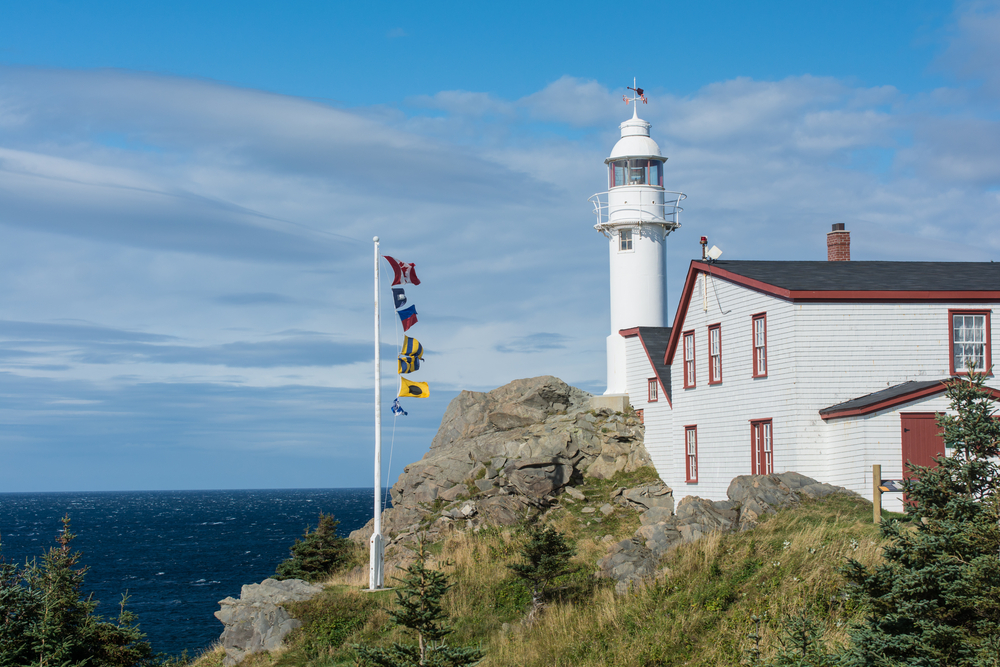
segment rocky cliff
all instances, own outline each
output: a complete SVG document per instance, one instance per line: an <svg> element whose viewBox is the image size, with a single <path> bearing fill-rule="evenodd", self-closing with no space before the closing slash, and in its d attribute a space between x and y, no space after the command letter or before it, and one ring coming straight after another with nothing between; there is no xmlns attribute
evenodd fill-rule
<svg viewBox="0 0 1000 667"><path fill-rule="evenodd" d="M549 507L563 488L586 476L604 479L620 471L629 472L651 464L642 442L643 429L634 413L618 413L605 409L591 410L589 394L549 375L512 382L486 393L463 391L448 405L439 430L423 459L406 467L391 491L393 507L383 514L383 531L389 540L406 541L418 531L432 535L453 526L468 528L484 522L505 525L516 523L532 512ZM350 535L353 540L366 543L373 530L372 522Z"/></svg>

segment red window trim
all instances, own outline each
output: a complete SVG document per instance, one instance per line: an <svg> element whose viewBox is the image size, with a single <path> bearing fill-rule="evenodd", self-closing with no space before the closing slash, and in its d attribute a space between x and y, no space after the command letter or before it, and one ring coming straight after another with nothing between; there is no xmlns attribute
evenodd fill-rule
<svg viewBox="0 0 1000 667"><path fill-rule="evenodd" d="M954 329L953 316L957 314L962 315L985 315L985 330L984 334L985 348L985 372L992 377L991 343L991 309L949 309L948 312L948 353L950 373L954 376L957 375L968 375L968 371L964 369L956 369L954 363Z"/></svg>
<svg viewBox="0 0 1000 667"><path fill-rule="evenodd" d="M693 484L698 483L697 471L698 465L698 438L696 425L688 425L684 427L684 450L686 479L686 483ZM695 450L694 454L695 470L694 476L691 475L691 459L688 450L688 433L694 431L694 440Z"/></svg>
<svg viewBox="0 0 1000 667"><path fill-rule="evenodd" d="M753 367L753 378L763 378L768 376L769 365L768 354L767 329L767 312L762 312L751 315L751 339ZM764 336L764 372L761 373L758 366L755 330L757 320L763 320Z"/></svg>
<svg viewBox="0 0 1000 667"><path fill-rule="evenodd" d="M654 402L658 402L658 379L655 377L647 379L647 390L648 391L647 402L651 403Z"/></svg>
<svg viewBox="0 0 1000 667"><path fill-rule="evenodd" d="M682 333L682 355L684 382L684 388L696 388L696 354L694 330L690 330ZM691 346L691 371L689 375L689 367L687 357L687 344L688 336L690 336Z"/></svg>
<svg viewBox="0 0 1000 667"><path fill-rule="evenodd" d="M758 419L750 420L751 430L751 474L773 474L774 470L774 431L772 418ZM761 473L757 473L758 463L758 450L754 440L755 434L755 429L766 423L770 425L771 448L771 471L769 472L763 469Z"/></svg>
<svg viewBox="0 0 1000 667"><path fill-rule="evenodd" d="M722 383L722 354L721 331L721 322L713 325L708 325L708 372L709 376L708 385L716 385ZM711 350L712 340L712 330L718 330L719 334L719 372L718 377L715 377L714 371L712 349Z"/></svg>

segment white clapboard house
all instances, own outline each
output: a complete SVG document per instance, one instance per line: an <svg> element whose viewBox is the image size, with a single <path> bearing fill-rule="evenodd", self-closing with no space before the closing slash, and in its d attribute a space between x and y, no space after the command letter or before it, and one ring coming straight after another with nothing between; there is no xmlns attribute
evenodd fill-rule
<svg viewBox="0 0 1000 667"><path fill-rule="evenodd" d="M1000 305L1000 263L850 261L850 235L840 223L827 235L828 261L713 261L707 257L691 262L672 327L665 327L663 299L664 247L667 235L678 228L680 194L662 190L663 157L648 135L649 124L634 117L622 124L622 137L609 159L609 192L596 197L599 229L610 240L612 328L608 341L608 399L620 397L642 414L646 429L645 444L662 479L678 497L689 495L724 500L729 482L737 475L792 470L828 483L844 486L871 499L871 464L881 464L883 478L902 479L905 461L928 466L934 455L945 452L933 416L948 409L944 381L964 373L969 362L981 371L992 368L991 348L998 339L990 317ZM887 497L886 508L899 509L899 495ZM1000 398L1000 383L992 376L988 382ZM644 290L645 281L658 281L656 290ZM638 308L630 305L652 293Z"/></svg>

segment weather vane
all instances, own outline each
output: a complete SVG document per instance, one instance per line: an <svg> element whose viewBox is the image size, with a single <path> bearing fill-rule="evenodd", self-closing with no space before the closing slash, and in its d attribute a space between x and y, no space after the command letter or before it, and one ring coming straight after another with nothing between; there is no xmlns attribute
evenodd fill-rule
<svg viewBox="0 0 1000 667"><path fill-rule="evenodd" d="M648 101L644 94L644 89L636 87L636 81L634 77L633 83L633 87L627 87L627 89L633 91L631 99L623 94L623 101L627 104L636 102L640 99L645 105Z"/></svg>

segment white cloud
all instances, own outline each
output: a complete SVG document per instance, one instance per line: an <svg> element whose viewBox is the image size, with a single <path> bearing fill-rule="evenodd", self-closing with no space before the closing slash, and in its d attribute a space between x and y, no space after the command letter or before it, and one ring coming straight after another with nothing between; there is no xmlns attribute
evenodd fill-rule
<svg viewBox="0 0 1000 667"><path fill-rule="evenodd" d="M0 309L5 319L50 326L72 319L169 341L128 349L68 339L56 346L13 335L0 336L0 380L43 382L74 388L57 394L60 401L92 401L81 386L138 387L150 384L275 390L302 387L364 393L372 381L369 361L329 356L336 350L365 355L371 341L371 235L381 235L384 251L418 263L423 285L406 290L421 315L416 333L429 352L421 375L438 391L491 388L520 376L548 373L600 390L608 322L607 241L595 231L587 196L606 187L605 158L631 109L598 82L565 76L533 94L511 101L486 92L447 91L406 101L406 112L388 107L348 109L209 82L118 71L59 71L0 68ZM718 81L684 97L653 89L640 112L668 157L667 188L688 193L682 227L668 241L669 289L673 305L701 234L724 249L728 259L823 259L830 222L847 222L857 259L999 260L1000 125L977 96L956 87L910 98L890 86L863 88L836 79L804 76L774 81ZM393 344L398 332L387 309L384 340Z"/></svg>

